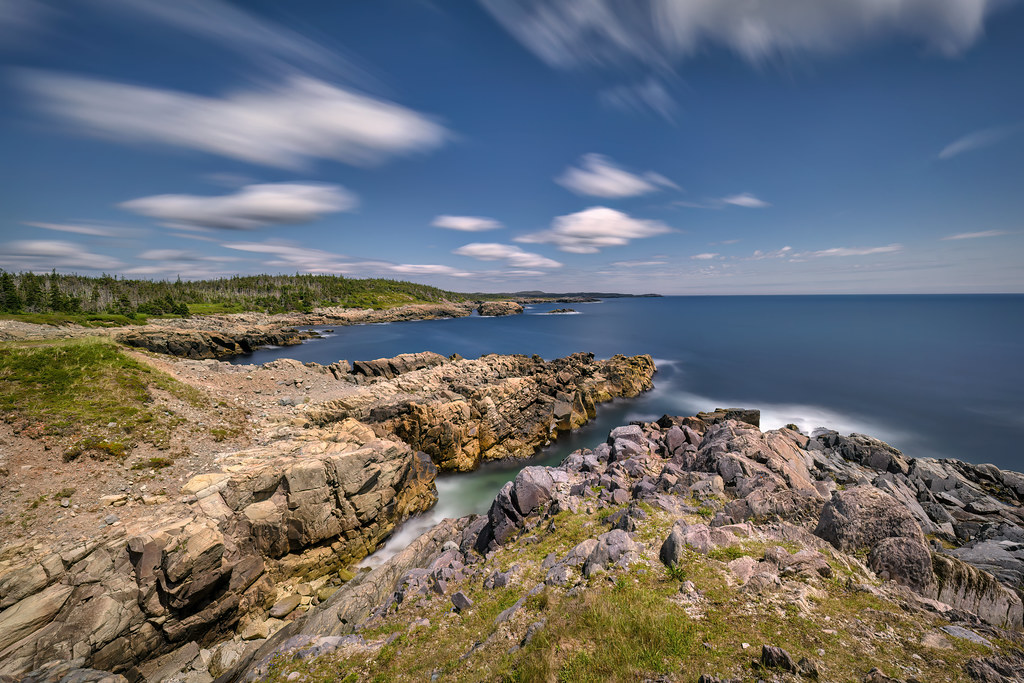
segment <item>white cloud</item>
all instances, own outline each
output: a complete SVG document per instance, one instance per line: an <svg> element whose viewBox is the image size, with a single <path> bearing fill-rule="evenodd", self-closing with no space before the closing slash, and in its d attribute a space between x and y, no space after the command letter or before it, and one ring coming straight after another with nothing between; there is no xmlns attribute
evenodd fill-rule
<svg viewBox="0 0 1024 683"><path fill-rule="evenodd" d="M691 256L690 258L696 260L710 260L715 258L720 255L717 253L700 253Z"/></svg>
<svg viewBox="0 0 1024 683"><path fill-rule="evenodd" d="M257 164L290 169L304 168L311 159L328 159L356 165L376 164L392 156L431 150L445 142L450 136L447 130L429 118L405 107L305 76L292 76L280 84L259 89L233 91L219 98L38 71L22 72L21 83L37 97L40 108L55 118L65 121L86 134L127 143L155 143L192 149Z"/></svg>
<svg viewBox="0 0 1024 683"><path fill-rule="evenodd" d="M629 260L625 261L621 261L613 262L609 265L624 268L631 268L655 266L660 265L666 265L668 262L664 260Z"/></svg>
<svg viewBox="0 0 1024 683"><path fill-rule="evenodd" d="M60 270L78 269L91 270L113 270L121 268L124 264L118 259L108 256L88 252L82 244L56 240L21 240L0 244L0 266L10 270L48 271L53 268Z"/></svg>
<svg viewBox="0 0 1024 683"><path fill-rule="evenodd" d="M615 0L480 0L483 5L524 46L549 65L558 68L644 66L663 73L672 63L717 45L732 50L750 62L759 63L770 58L800 54L828 54L892 36L907 37L949 56L962 53L982 35L985 16L1002 3L998 0L841 0L638 0L632 3Z"/></svg>
<svg viewBox="0 0 1024 683"><path fill-rule="evenodd" d="M759 250L755 250L751 256L746 260L759 260L781 258L793 255L791 246L785 246L780 249L772 251L766 252Z"/></svg>
<svg viewBox="0 0 1024 683"><path fill-rule="evenodd" d="M222 0L174 0L170 2L163 0L93 0L94 10L100 9L122 15L134 13L207 39L216 46L232 49L255 61L264 62L271 60L307 67L337 68L342 61L335 53L305 36L279 25L259 18Z"/></svg>
<svg viewBox="0 0 1024 683"><path fill-rule="evenodd" d="M123 202L119 206L124 209L169 222L177 227L191 226L237 230L247 230L269 225L294 224L309 222L329 213L352 210L357 204L357 197L340 186L315 183L276 183L249 185L232 194L216 196L180 195L156 195Z"/></svg>
<svg viewBox="0 0 1024 683"><path fill-rule="evenodd" d="M962 137L949 144L938 153L938 159L947 160L953 158L961 154L996 144L1024 129L1024 125L1014 125L987 129L976 131Z"/></svg>
<svg viewBox="0 0 1024 683"><path fill-rule="evenodd" d="M100 237L126 237L133 231L103 225L77 224L58 224L42 222L30 222L24 222L24 225L54 231Z"/></svg>
<svg viewBox="0 0 1024 683"><path fill-rule="evenodd" d="M495 219L483 217L471 216L439 215L433 221L431 225L435 227L470 232L475 232L499 229L503 227L501 223Z"/></svg>
<svg viewBox="0 0 1024 683"><path fill-rule="evenodd" d="M898 252L904 248L901 244L895 243L889 245L876 247L858 248L851 248L841 247L803 253L793 255L797 258L804 257L829 257L836 256L840 257L853 256L859 256Z"/></svg>
<svg viewBox="0 0 1024 683"><path fill-rule="evenodd" d="M318 249L304 247L281 241L266 241L262 242L227 242L220 245L226 248L250 253L270 255L271 259L261 262L263 266L284 270L314 273L341 274L357 273L412 275L441 275L453 277L468 277L475 274L457 268L438 264L399 264L378 260L362 260Z"/></svg>
<svg viewBox="0 0 1024 683"><path fill-rule="evenodd" d="M527 252L516 246L497 243L470 243L453 251L454 254L465 256L485 261L503 261L513 268L527 269L546 268L558 268L564 264L532 252Z"/></svg>
<svg viewBox="0 0 1024 683"><path fill-rule="evenodd" d="M722 198L722 202L726 204L748 208L763 208L771 206L769 203L762 200L749 193L743 193Z"/></svg>
<svg viewBox="0 0 1024 683"><path fill-rule="evenodd" d="M639 112L652 111L668 121L673 123L678 110L678 105L663 83L654 77L650 77L638 83L614 86L603 90L598 93L599 100L605 105L616 109Z"/></svg>
<svg viewBox="0 0 1024 683"><path fill-rule="evenodd" d="M771 204L749 193L743 193L724 197L716 198L710 198L699 201L678 200L672 203L675 205L689 208L708 209L718 210L726 208L729 206L737 206L745 208L763 208L770 207Z"/></svg>
<svg viewBox="0 0 1024 683"><path fill-rule="evenodd" d="M995 230L986 230L988 231L971 232L955 234L942 237L941 240L955 240L974 239L1001 236L1011 234L1007 231Z"/></svg>
<svg viewBox="0 0 1024 683"><path fill-rule="evenodd" d="M580 167L568 167L560 176L555 179L557 183L578 194L608 198L620 198L636 196L654 192L664 187L678 188L674 183L663 176L652 171L641 175L634 174L618 166L608 158L599 154L585 154L580 161Z"/></svg>
<svg viewBox="0 0 1024 683"><path fill-rule="evenodd" d="M548 243L556 245L562 251L585 254L598 253L601 248L627 245L631 240L650 237L671 232L672 229L660 221L636 219L624 213L605 207L597 206L575 213L555 218L550 230L519 236L516 241L527 243Z"/></svg>

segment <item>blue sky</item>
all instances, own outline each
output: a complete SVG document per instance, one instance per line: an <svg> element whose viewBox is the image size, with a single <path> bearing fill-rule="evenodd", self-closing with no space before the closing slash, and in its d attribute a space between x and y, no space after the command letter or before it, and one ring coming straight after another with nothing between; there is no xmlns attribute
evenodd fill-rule
<svg viewBox="0 0 1024 683"><path fill-rule="evenodd" d="M666 294L1024 292L1024 3L1007 0L719 0L608 0L296 2L204 0L0 0L0 268L175 279L250 273L320 272L408 279L463 291L653 291Z"/></svg>

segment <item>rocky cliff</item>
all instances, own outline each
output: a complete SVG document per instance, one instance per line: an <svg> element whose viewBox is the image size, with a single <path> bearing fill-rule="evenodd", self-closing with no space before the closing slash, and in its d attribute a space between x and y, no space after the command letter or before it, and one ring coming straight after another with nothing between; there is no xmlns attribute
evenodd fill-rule
<svg viewBox="0 0 1024 683"><path fill-rule="evenodd" d="M355 366L364 379L373 377L396 378L394 382L364 382L359 393L309 409L308 415L315 424L325 424L351 417L373 425L379 435L391 435L430 455L441 470L470 471L486 460L529 457L559 433L583 425L596 414L596 405L618 397L632 397L650 388L655 368L650 356L616 356L606 360L595 360L593 354L581 353L547 362L539 357L486 355L476 360L455 359L450 362L435 354L416 354L389 362L373 361Z"/></svg>
<svg viewBox="0 0 1024 683"><path fill-rule="evenodd" d="M318 336L315 332L300 331L294 328L270 326L251 328L228 328L220 330L198 329L183 329L162 327L134 329L117 335L116 340L125 345L157 353L192 359L203 359L222 358L250 352L258 348L269 345L285 346L299 344L305 339Z"/></svg>
<svg viewBox="0 0 1024 683"><path fill-rule="evenodd" d="M332 575L375 549L401 521L436 502L435 468L429 458L400 442L380 440L367 426L345 420L326 429L311 430L268 445L222 456L220 472L196 476L184 486L179 504L156 507L152 515L80 543L33 553L32 562L6 557L0 572L0 674L19 676L54 660L69 660L138 678L137 664L195 641L207 644L234 632L240 621L274 603L279 581L296 576L310 582Z"/></svg>
<svg viewBox="0 0 1024 683"><path fill-rule="evenodd" d="M213 470L193 477L180 488L180 500L168 503L163 495L133 506L123 522L111 513L96 537L52 545L9 545L0 557L0 676L19 677L54 661L60 664L39 674L37 680L61 680L70 671L82 681L82 666L155 681L200 657L207 672L224 668L252 642L263 640L319 602L351 575L347 568L379 546L403 520L434 505L436 466L424 448L440 453L427 433L414 437L408 406L419 405L421 418L442 420L448 405L465 419L453 424L462 436L461 449L485 427L514 447L505 454L530 455L559 431L587 422L596 402L649 389L654 368L648 356L597 361L589 353L549 362L523 356L486 356L475 361L424 353L325 366L282 360L257 368L184 360L170 362L201 377L237 375L241 385L265 386L262 375L288 376L297 388L301 377L322 387L323 395L346 397L298 408L293 398L275 400L280 411L264 426L263 445L218 455ZM240 645L218 648L215 662L208 647L233 637ZM109 496L111 505L126 505L127 495ZM481 400L491 408L480 413Z"/></svg>
<svg viewBox="0 0 1024 683"><path fill-rule="evenodd" d="M717 412L616 428L599 448L573 453L557 468L527 467L500 491L486 515L446 521L380 567L347 584L324 603L239 660L220 680L579 680L724 681L728 680L943 681L1022 681L1024 664L1020 573L1024 568L1022 475L984 465L910 458L869 436L826 433L813 438L787 429L766 432Z"/></svg>

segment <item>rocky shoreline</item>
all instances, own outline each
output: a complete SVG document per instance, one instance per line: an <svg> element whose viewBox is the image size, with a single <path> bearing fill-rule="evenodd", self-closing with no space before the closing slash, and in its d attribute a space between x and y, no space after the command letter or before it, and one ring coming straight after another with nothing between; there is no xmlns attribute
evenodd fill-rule
<svg viewBox="0 0 1024 683"><path fill-rule="evenodd" d="M527 599L542 592L570 601L611 581L617 586L627 577L695 564L719 574L730 590L729 606L739 618L750 601L793 609L804 619L824 624L826 638L848 624L817 609L829 592L867 595L921 627L914 635L935 658L951 656L951 641L980 642L958 672L905 653L897 643L879 650L870 643L879 633L861 634L885 670L902 669L904 677L891 677L875 666L856 673L832 667L827 650L799 662L782 648L765 642L753 669L814 679L882 681L947 680L1020 681L1024 656L1020 573L1024 568L1024 475L962 462L907 458L886 444L866 436L828 433L812 438L788 429L760 432L754 411L718 412L685 418L672 417L616 428L602 447L573 453L557 468L527 467L499 493L487 514L443 522L383 565L345 585L321 607L289 625L222 675L217 681L254 680L283 675L300 662L321 657L332 663L370 661L390 640L361 634L412 631L421 620L456 620L498 587L515 586L522 598L484 629L491 634L481 641L464 643L458 666L470 671L473 659L485 660L487 648L524 647L553 615L528 614ZM575 518L596 512L599 523L560 544L559 533ZM683 583L680 609L698 610L705 598L696 580ZM705 683L728 679L752 665L749 657L700 676ZM532 545L564 549L546 554L525 552ZM658 681L695 680L664 675ZM414 650L414 639L406 635L407 649Z"/></svg>
<svg viewBox="0 0 1024 683"><path fill-rule="evenodd" d="M317 603L347 577L349 566L378 547L402 521L436 503L434 457L443 469L469 469L483 458L528 457L562 431L583 424L593 415L594 403L650 389L654 366L648 356L597 361L588 353L548 362L523 356L485 356L475 361L432 354L409 354L391 359L325 366L284 361L251 370L232 365L253 385L261 374L285 374L290 362L342 398L297 408L279 401L287 411L267 425L265 444L217 456L214 471L195 476L182 486L177 501L156 502L141 515L106 528L98 536L52 546L7 546L0 564L0 675L18 678L55 660L125 674L131 679L161 680L166 663L154 658L175 656L234 637L245 643L264 638ZM457 427L458 440L426 424L441 414L463 416ZM181 360L174 363L217 375L216 361ZM110 505L134 504L133 500L112 495ZM503 449L494 448L500 438L508 445Z"/></svg>

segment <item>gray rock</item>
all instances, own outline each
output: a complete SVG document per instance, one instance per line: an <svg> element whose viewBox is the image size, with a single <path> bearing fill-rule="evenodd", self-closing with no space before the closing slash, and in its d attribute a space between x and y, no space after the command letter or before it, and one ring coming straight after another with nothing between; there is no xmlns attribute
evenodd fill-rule
<svg viewBox="0 0 1024 683"><path fill-rule="evenodd" d="M869 550L886 538L902 538L917 539L924 545L924 538L919 525L907 509L890 496L871 486L859 486L842 491L833 492L830 502L825 505L814 533L842 551Z"/></svg>
<svg viewBox="0 0 1024 683"><path fill-rule="evenodd" d="M881 540L871 550L868 557L868 564L879 577L886 580L892 580L921 592L929 592L934 584L931 556L927 547L917 539L889 537Z"/></svg>
<svg viewBox="0 0 1024 683"><path fill-rule="evenodd" d="M762 648L760 662L763 667L771 669L778 669L795 673L797 670L797 666L788 652L779 647L764 645Z"/></svg>
<svg viewBox="0 0 1024 683"><path fill-rule="evenodd" d="M514 481L511 494L513 503L520 514L525 517L533 513L543 504L551 500L551 492L554 485L553 479L544 467L533 466L524 468L519 472Z"/></svg>
<svg viewBox="0 0 1024 683"><path fill-rule="evenodd" d="M276 602L269 611L270 618L282 619L296 609L301 603L301 597L297 594L291 594Z"/></svg>
<svg viewBox="0 0 1024 683"><path fill-rule="evenodd" d="M457 612L463 612L471 608L474 604L472 600L461 591L457 591L451 598L451 601Z"/></svg>

